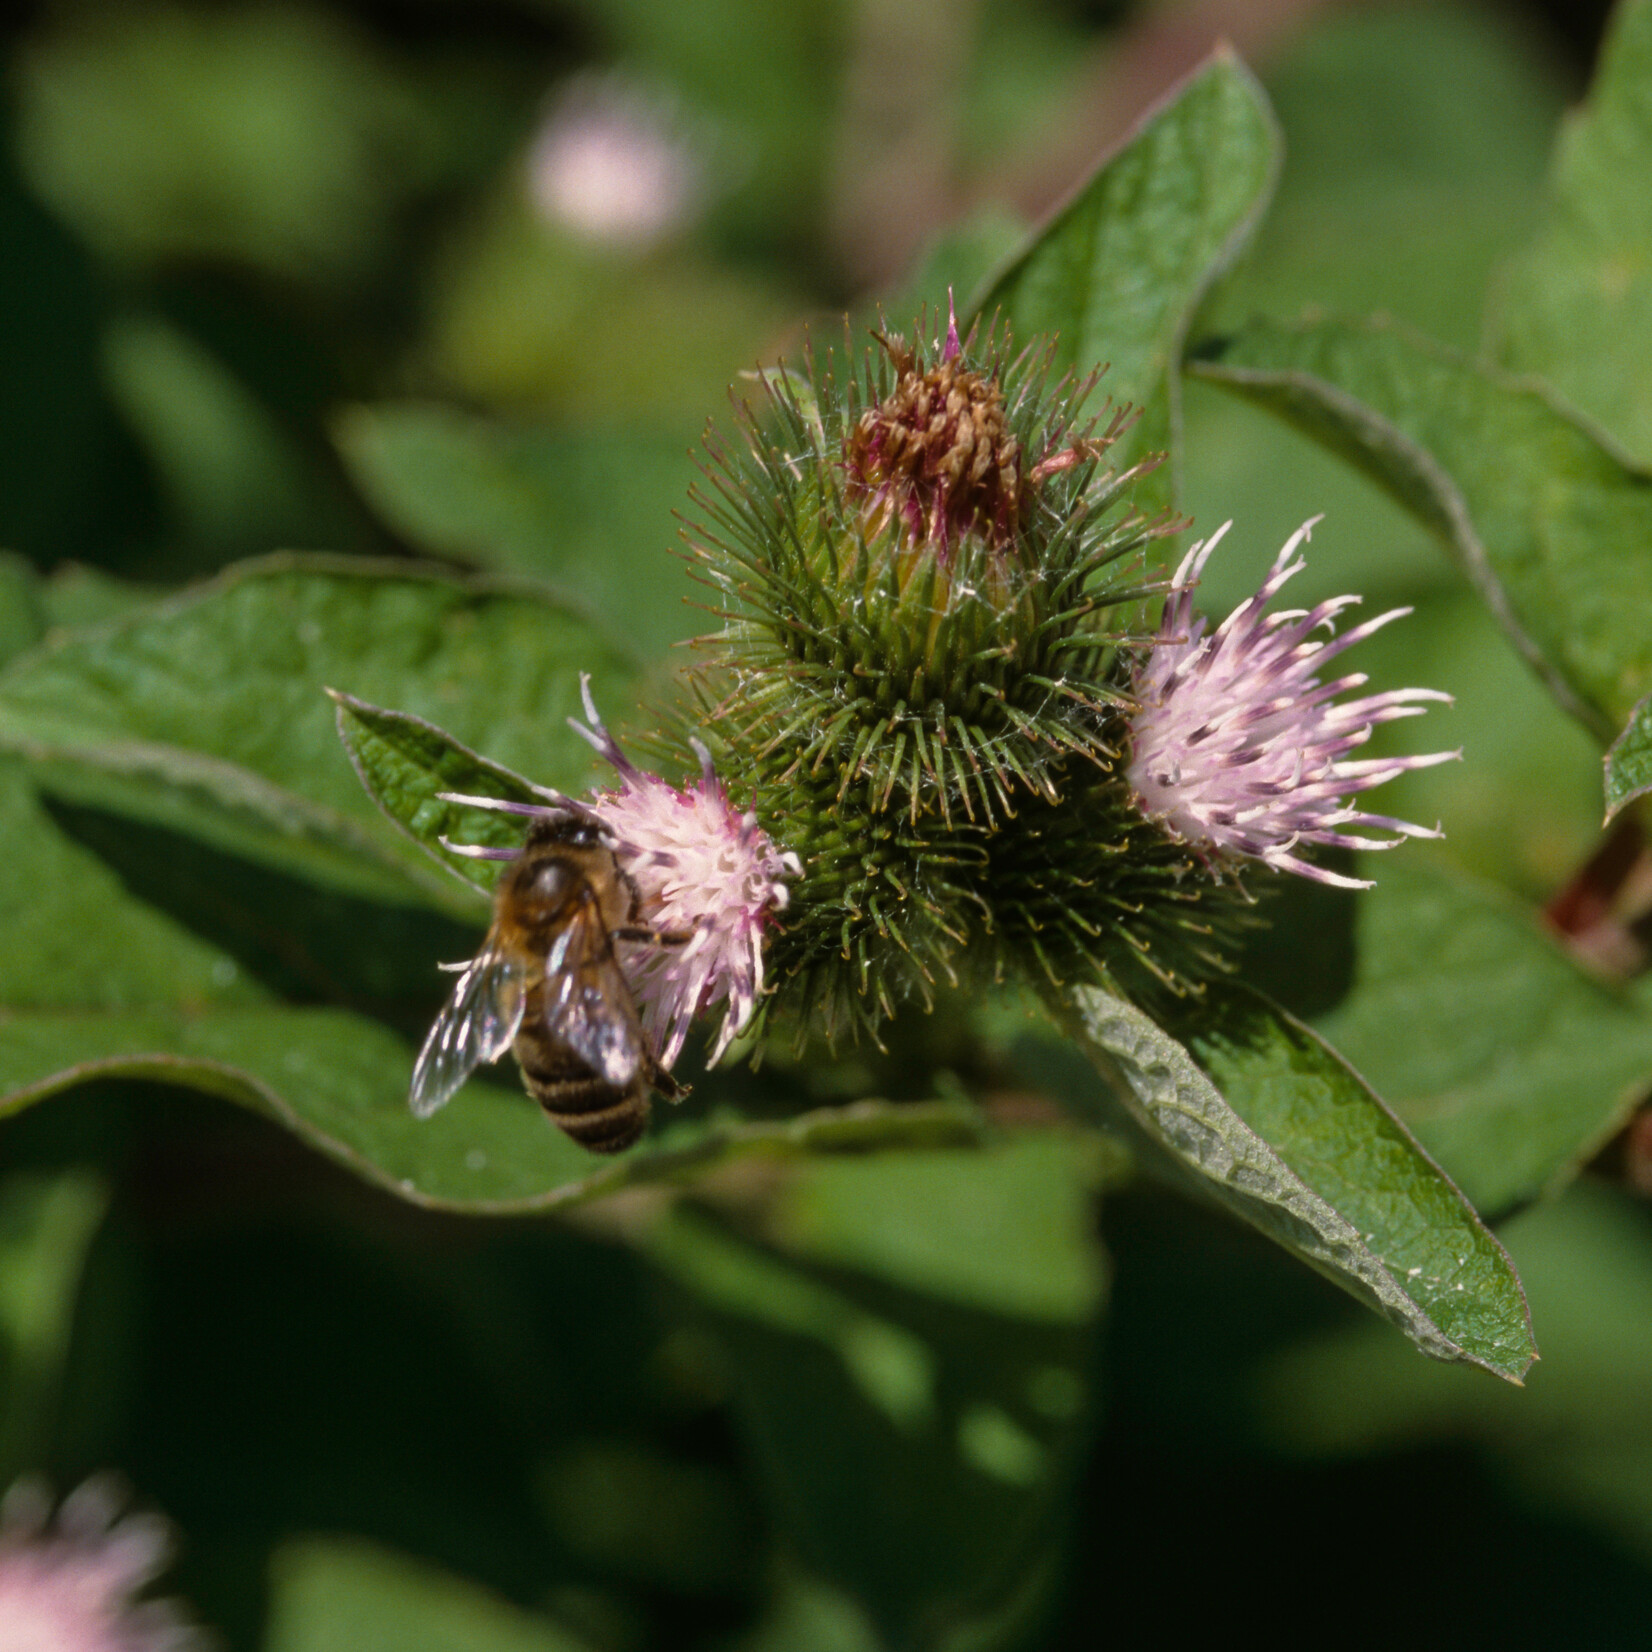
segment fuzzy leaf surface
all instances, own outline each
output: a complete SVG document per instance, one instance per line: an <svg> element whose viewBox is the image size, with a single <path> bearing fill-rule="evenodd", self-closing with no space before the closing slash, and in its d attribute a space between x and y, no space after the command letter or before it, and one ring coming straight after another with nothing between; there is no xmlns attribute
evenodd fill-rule
<svg viewBox="0 0 1652 1652"><path fill-rule="evenodd" d="M672 644L704 627L686 600L694 589L669 552L678 540L673 511L683 503L697 472L686 442L676 435L628 429L555 429L488 420L447 407L416 403L383 403L349 409L336 423L336 440L348 470L383 520L412 545L431 554L473 561L485 567L550 578L582 600L647 661Z"/></svg>
<svg viewBox="0 0 1652 1652"><path fill-rule="evenodd" d="M1623 731L1609 749L1604 760L1606 816L1608 822L1628 804L1652 790L1652 694L1638 704Z"/></svg>
<svg viewBox="0 0 1652 1652"><path fill-rule="evenodd" d="M1316 1026L1361 1073L1365 1073L1480 1211L1496 1217L1559 1188L1616 1130L1652 1085L1652 1024L1629 998L1584 973L1524 909L1504 893L1445 870L1414 863L1389 867L1356 905L1357 961L1353 990Z"/></svg>
<svg viewBox="0 0 1652 1652"><path fill-rule="evenodd" d="M1212 987L1205 1005L1187 1017L1185 1045L1133 1006L1096 988L1079 988L1072 999L1092 1059L1116 1084L1136 1119L1223 1203L1388 1318L1433 1358L1473 1363L1518 1383L1536 1355L1525 1303L1513 1265L1472 1209L1363 1081L1315 1034L1251 991Z"/></svg>
<svg viewBox="0 0 1652 1652"><path fill-rule="evenodd" d="M1143 407L1143 416L1113 454L1120 463L1170 447L1179 429L1177 364L1188 327L1203 296L1246 244L1273 193L1282 151L1278 128L1261 88L1231 50L1223 46L1166 98L988 284L970 308L987 319L1000 311L1023 346L1039 335L1055 336L1054 371L1108 368L1100 389L1116 403ZM1162 469L1137 486L1139 499L1169 504L1173 479Z"/></svg>
<svg viewBox="0 0 1652 1652"><path fill-rule="evenodd" d="M1218 360L1198 364L1195 371L1268 409L1360 467L1442 538L1514 642L1563 705L1604 741L1613 737L1652 685L1652 479L1622 463L1588 427L1557 407L1539 386L1518 382L1387 322L1325 321L1289 328L1257 322L1224 342Z"/></svg>
<svg viewBox="0 0 1652 1652"><path fill-rule="evenodd" d="M1627 370L1627 364L1652 358L1652 193L1645 185L1652 168L1652 2L1631 0L1617 8L1588 100L1563 126L1552 164L1551 199L1546 221L1532 245L1506 267L1491 310L1492 350L1507 369L1540 376L1609 431L1640 464L1652 465L1652 382L1644 371Z"/></svg>
<svg viewBox="0 0 1652 1652"><path fill-rule="evenodd" d="M565 722L579 707L579 673L589 669L608 705L622 704L632 668L580 617L532 587L499 585L401 565L322 558L279 557L236 567L217 579L106 625L49 639L0 673L0 747L23 755L54 788L78 800L159 821L253 859L374 897L463 905L464 893L374 807L339 751L327 685L439 717L467 743L554 785L583 789L590 770L589 750Z"/></svg>

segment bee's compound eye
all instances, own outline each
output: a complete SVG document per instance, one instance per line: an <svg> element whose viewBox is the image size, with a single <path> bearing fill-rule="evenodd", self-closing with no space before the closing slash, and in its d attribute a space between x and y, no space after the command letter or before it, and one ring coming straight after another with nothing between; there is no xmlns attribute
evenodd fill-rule
<svg viewBox="0 0 1652 1652"><path fill-rule="evenodd" d="M573 877L568 867L559 861L547 860L537 867L523 892L527 897L550 904L558 903L565 898Z"/></svg>

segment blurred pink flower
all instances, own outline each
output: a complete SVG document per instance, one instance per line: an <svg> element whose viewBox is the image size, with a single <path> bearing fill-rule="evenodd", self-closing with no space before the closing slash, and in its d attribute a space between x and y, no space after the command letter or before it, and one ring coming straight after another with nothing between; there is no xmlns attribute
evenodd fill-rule
<svg viewBox="0 0 1652 1652"><path fill-rule="evenodd" d="M123 1500L114 1481L103 1476L86 1482L64 1500L54 1517L49 1495L37 1481L19 1481L0 1505L0 1652L198 1652L209 1644L172 1601L137 1602L135 1596L167 1566L172 1548L168 1528L158 1517L133 1513L117 1519Z"/></svg>
<svg viewBox="0 0 1652 1652"><path fill-rule="evenodd" d="M1423 713L1426 702L1450 702L1450 695L1424 688L1399 689L1338 702L1336 697L1364 686L1368 678L1357 672L1326 682L1319 675L1336 656L1410 609L1394 609L1336 636L1335 617L1360 598L1342 595L1304 611L1262 612L1286 581L1306 565L1296 554L1319 518L1312 519L1288 540L1259 591L1240 605L1211 633L1193 610L1193 593L1206 562L1230 524L1190 550L1177 573L1155 642L1136 668L1129 780L1143 813L1190 846L1214 856L1242 856L1328 884L1358 888L1370 885L1312 864L1295 851L1313 844L1372 850L1391 848L1407 837L1439 837L1439 831L1352 807L1349 800L1407 771L1455 759L1459 751L1380 759L1348 759L1379 724ZM1361 835L1371 829L1399 834L1390 838Z"/></svg>
<svg viewBox="0 0 1652 1652"><path fill-rule="evenodd" d="M565 86L534 139L528 165L531 198L543 218L588 240L643 250L682 226L697 209L705 193L704 168L685 121L670 100L614 77L582 76Z"/></svg>

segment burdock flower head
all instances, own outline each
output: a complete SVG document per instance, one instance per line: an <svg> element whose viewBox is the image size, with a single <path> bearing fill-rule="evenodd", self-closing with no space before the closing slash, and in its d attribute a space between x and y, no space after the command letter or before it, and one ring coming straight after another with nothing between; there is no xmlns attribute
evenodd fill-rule
<svg viewBox="0 0 1652 1652"><path fill-rule="evenodd" d="M1306 565L1297 554L1317 517L1289 538L1260 589L1211 632L1193 609L1193 594L1208 558L1227 530L1227 524L1186 555L1167 601L1157 639L1134 671L1128 778L1141 810L1173 837L1208 857L1214 867L1248 858L1328 884L1358 888L1370 885L1306 861L1297 851L1308 844L1386 850L1408 837L1437 837L1435 829L1364 811L1351 800L1409 770L1453 760L1459 752L1376 759L1349 758L1381 723L1422 714L1428 702L1450 702L1449 694L1414 687L1337 700L1368 681L1360 672L1325 680L1325 669L1344 651L1410 610L1396 608L1336 636L1335 620L1359 598L1341 595L1305 611L1264 612L1281 587Z"/></svg>
<svg viewBox="0 0 1652 1652"><path fill-rule="evenodd" d="M712 437L689 553L717 620L656 743L694 776L679 786L632 763L600 721L586 685L581 733L613 769L616 783L582 798L522 784L509 801L439 793L449 801L539 818L528 839L555 846L543 822L578 822L585 845L606 848L629 896L601 907L637 1016L629 1017L615 1062L545 990L568 950L548 931L523 976L552 1037L620 1092L646 1080L664 1091L695 1019L715 1016L714 1062L770 1003L796 1039L879 1033L906 1001L931 1005L938 987L1019 977L1062 999L1074 983L1101 984L1148 1004L1191 995L1232 966L1236 933L1253 919L1247 864L1350 885L1309 856L1316 846L1379 848L1434 831L1362 809L1364 792L1447 756L1359 758L1375 727L1448 697L1422 688L1360 695L1365 677L1327 673L1342 653L1405 610L1335 633L1347 596L1302 612L1266 612L1300 562L1306 527L1287 544L1261 590L1212 631L1193 611L1193 591L1221 532L1193 548L1172 580L1149 559L1153 542L1182 524L1132 509L1131 491L1154 461L1104 467L1131 413L1084 414L1095 377L1049 383L1047 347L1012 352L1007 335L960 329L950 316L940 337L910 342L880 331L860 363L766 370L737 414L742 444ZM434 1029L414 1078L415 1107L437 1105L476 1063L509 1047L525 1012L513 1000L472 1039ZM485 946L454 992L459 1007L490 956ZM497 833L479 857L516 861ZM493 936L517 885L508 873ZM1155 631L1146 604L1167 598Z"/></svg>
<svg viewBox="0 0 1652 1652"><path fill-rule="evenodd" d="M802 875L797 855L777 849L752 813L736 810L702 742L691 742L702 767L698 781L679 788L633 765L598 716L586 676L581 683L588 725L573 725L614 768L622 783L589 803L569 802L599 825L612 842L617 863L638 891L638 919L673 944L627 943L626 968L663 1066L671 1068L680 1054L692 1020L724 1004L727 1008L707 1061L714 1063L749 1022L763 991L763 934L788 901L786 878Z"/></svg>
<svg viewBox="0 0 1652 1652"><path fill-rule="evenodd" d="M17 1482L0 1505L0 1652L197 1652L209 1643L169 1601L139 1602L136 1597L166 1567L172 1549L167 1527L157 1517L132 1514L119 1518L122 1499L112 1480L90 1479L66 1498L54 1517L49 1494L34 1481Z"/></svg>
<svg viewBox="0 0 1652 1652"><path fill-rule="evenodd" d="M675 1065L694 1019L723 1006L722 1023L707 1060L714 1063L751 1020L764 988L764 932L788 902L787 878L802 875L797 855L777 849L752 813L735 809L703 743L691 741L702 771L697 780L678 787L632 763L599 717L586 674L580 684L587 723L569 722L616 769L621 785L584 799L543 788L544 804L528 804L462 794L439 794L447 801L534 818L581 817L596 828L636 899L631 923L646 934L620 936L622 966L661 1069ZM448 844L455 851L477 859L512 860L517 850Z"/></svg>
<svg viewBox="0 0 1652 1652"><path fill-rule="evenodd" d="M1003 388L993 374L965 363L954 314L949 313L947 335L934 361L926 363L918 350L899 337L878 335L895 382L880 402L864 408L846 436L843 464L848 490L867 505L866 526L875 537L886 518L910 550L932 545L943 559L971 532L982 536L1001 549L1010 547L1021 525L1026 461L1006 409Z"/></svg>
<svg viewBox="0 0 1652 1652"><path fill-rule="evenodd" d="M760 820L776 824L808 870L807 886L772 941L773 975L802 1022L871 1031L905 997L927 1001L935 984L959 979L961 959L995 955L993 895L981 886L990 840L1027 811L1056 806L1111 770L1121 749L1122 661L1144 600L1165 588L1147 567L1146 546L1176 524L1132 510L1129 491L1153 460L1107 469L1106 456L1134 422L1130 410L1085 411L1097 377L1052 378L1050 344L1016 350L1001 330L959 327L949 313L940 337L907 339L881 329L861 360L807 353L804 371L766 371L750 404L737 408L742 444L708 440L710 462L690 540L697 575L711 588L719 623L693 676L695 718L724 770L750 785Z"/></svg>

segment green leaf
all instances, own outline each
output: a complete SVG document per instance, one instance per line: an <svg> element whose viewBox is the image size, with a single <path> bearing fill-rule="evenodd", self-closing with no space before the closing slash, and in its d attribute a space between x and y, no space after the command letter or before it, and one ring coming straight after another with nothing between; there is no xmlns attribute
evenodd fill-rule
<svg viewBox="0 0 1652 1652"><path fill-rule="evenodd" d="M281 557L245 564L182 595L93 629L52 636L0 673L0 747L23 754L53 789L77 800L159 822L255 861L378 899L466 908L471 897L373 807L339 748L324 685L439 717L458 737L551 785L583 790L592 759L565 719L579 708L579 674L591 670L604 705L620 711L631 669L586 623L534 587L477 580L395 564L324 558Z"/></svg>
<svg viewBox="0 0 1652 1652"><path fill-rule="evenodd" d="M1433 336L1473 349L1480 340L1487 282L1493 268L1528 241L1539 220L1538 200L1556 124L1569 92L1557 55L1493 14L1467 4L1340 9L1320 16L1267 51L1267 93L1283 129L1288 161L1256 246L1216 301L1227 326L1312 301L1333 313L1397 315ZM1393 249L1409 245L1420 223L1427 226L1426 257L1395 257Z"/></svg>
<svg viewBox="0 0 1652 1652"><path fill-rule="evenodd" d="M1646 0L1625 0L1617 9L1587 103L1566 122L1554 157L1548 218L1533 244L1505 269L1490 310L1492 350L1506 368L1543 377L1607 430L1642 464L1652 464L1652 377L1644 367L1652 358L1652 197L1644 185L1652 165L1652 9Z"/></svg>
<svg viewBox="0 0 1652 1652"><path fill-rule="evenodd" d="M1184 1015L1186 1047L1138 1009L1096 988L1078 988L1072 999L1089 1053L1141 1124L1219 1200L1399 1326L1422 1351L1435 1358L1471 1362L1518 1383L1536 1355L1524 1298L1509 1259L1469 1206L1361 1079L1316 1035L1251 991L1235 986L1207 989L1207 1001Z"/></svg>
<svg viewBox="0 0 1652 1652"><path fill-rule="evenodd" d="M406 1107L413 1053L400 1037L365 1017L344 1011L274 1006L194 1014L162 1008L95 1015L43 1011L0 1013L0 1116L80 1083L102 1078L138 1078L196 1089L259 1110L362 1176L418 1204L483 1212L528 1208L590 1174L590 1158L547 1125L530 1100L499 1085L472 1083L435 1119L420 1123Z"/></svg>
<svg viewBox="0 0 1652 1652"><path fill-rule="evenodd" d="M7 850L0 858L0 928L8 939L0 951L0 1006L11 1009L75 1008L85 1012L124 1010L159 1002L195 1011L214 1005L253 1005L267 995L245 975L234 956L132 893L103 859L61 832L14 760L0 762L0 838Z"/></svg>
<svg viewBox="0 0 1652 1652"><path fill-rule="evenodd" d="M0 867L0 920L12 942L0 952L0 1116L96 1078L140 1078L202 1090L260 1111L367 1179L415 1203L476 1213L507 1213L587 1200L635 1182L691 1183L730 1159L784 1160L814 1153L977 1142L982 1124L969 1108L866 1103L761 1125L662 1113L658 1136L617 1161L594 1159L549 1124L503 1066L496 1082L473 1082L431 1121L415 1120L406 1106L413 1054L409 1042L381 1021L345 1008L299 1007L272 1002L266 977L284 990L364 1002L416 1038L442 990L434 964L474 946L481 923L464 932L432 918L312 889L134 821L59 804L43 807L14 766L0 768L0 829L8 848Z"/></svg>
<svg viewBox="0 0 1652 1652"><path fill-rule="evenodd" d="M32 645L39 639L44 627L40 583L32 564L23 557L8 552L0 554L0 666Z"/></svg>
<svg viewBox="0 0 1652 1652"><path fill-rule="evenodd" d="M80 628L112 621L159 600L163 593L158 588L132 582L90 566L71 563L59 566L40 588L40 602L48 627Z"/></svg>
<svg viewBox="0 0 1652 1652"><path fill-rule="evenodd" d="M655 1213L633 1237L710 1311L733 1368L737 1404L788 1534L812 1566L838 1582L877 1619L887 1645L1001 1645L1032 1613L1050 1586L1053 1531L1085 1437L1104 1267L1094 1233L1093 1192L1117 1165L1081 1133L1053 1132L990 1143L986 1150L809 1162L765 1186L726 1180L714 1188L725 1220L680 1205Z"/></svg>
<svg viewBox="0 0 1652 1652"><path fill-rule="evenodd" d="M1652 1255L1643 1205L1614 1190L1581 1182L1560 1199L1534 1207L1508 1223L1503 1235L1517 1260L1545 1335L1543 1371L1524 1393L1473 1391L1439 1369L1405 1356L1390 1338L1370 1338L1354 1328L1287 1348L1255 1387L1254 1396L1269 1443L1308 1457L1322 1473L1327 1458L1374 1456L1452 1444L1455 1452L1480 1447L1498 1474L1512 1477L1528 1505L1603 1529L1643 1558L1652 1550L1652 1433L1646 1403L1646 1372L1652 1365Z"/></svg>
<svg viewBox="0 0 1652 1652"><path fill-rule="evenodd" d="M1463 876L1415 862L1384 867L1378 884L1356 903L1357 961L1353 990L1317 1027L1377 1088L1479 1209L1493 1217L1540 1196L1553 1195L1615 1132L1652 1083L1652 1023L1627 997L1585 974L1514 899Z"/></svg>
<svg viewBox="0 0 1652 1652"><path fill-rule="evenodd" d="M1315 321L1291 328L1256 322L1222 343L1218 359L1196 364L1194 370L1273 411L1364 470L1441 537L1517 646L1564 706L1602 739L1613 736L1652 685L1652 519L1652 479L1625 467L1585 425L1555 406L1540 387L1520 383L1387 322Z"/></svg>
<svg viewBox="0 0 1652 1652"><path fill-rule="evenodd" d="M203 1090L260 1110L371 1179L422 1202L483 1209L535 1197L591 1174L592 1161L549 1127L526 1098L499 1086L473 1084L426 1129L406 1109L412 1051L380 1023L349 1011L279 1006L239 957L133 892L137 869L128 861L118 874L95 849L66 835L11 763L0 769L0 831L8 850L0 865L0 920L10 940L0 952L0 1116L92 1078L139 1077ZM220 872L210 851L164 839L155 858L187 866L186 885L205 884L211 908L257 904L248 869L233 861ZM280 925L286 952L303 952L307 937L292 889L277 888L256 932ZM438 995L437 954L419 952L407 967ZM349 915L372 940L388 941L395 933L371 927L372 911L352 908ZM117 846L126 847L146 829L108 816ZM350 904L330 893L322 906Z"/></svg>
<svg viewBox="0 0 1652 1652"><path fill-rule="evenodd" d="M0 1118L73 1086L102 1078L144 1079L196 1089L260 1111L364 1178L416 1204L477 1214L514 1214L589 1201L632 1184L693 1183L725 1161L977 1140L981 1125L968 1110L941 1104L897 1107L875 1102L815 1111L776 1124L673 1122L645 1144L611 1160L594 1157L552 1126L502 1070L496 1082L474 1080L431 1120L414 1119L406 1105L414 1051L384 1025L349 1011L275 1006L190 1012L163 1007L96 1014L64 1010L0 1011Z"/></svg>
<svg viewBox="0 0 1652 1652"><path fill-rule="evenodd" d="M673 643L703 628L688 601L694 590L682 565L669 556L679 537L673 513L685 500L698 471L686 440L674 433L618 429L566 429L495 422L436 404L392 403L350 408L335 423L335 439L352 477L383 520L418 549L499 569L550 577L590 607L646 661L658 657Z"/></svg>
<svg viewBox="0 0 1652 1652"><path fill-rule="evenodd" d="M971 296L1025 247L1030 229L1025 219L1010 213L1000 204L985 205L942 230L920 253L915 264L892 291L881 296L875 305L868 305L862 323L850 329L857 337L874 327L890 325L905 331L924 313L932 320L945 315L944 307L949 290L957 301Z"/></svg>
<svg viewBox="0 0 1652 1652"><path fill-rule="evenodd" d="M55 1176L14 1175L0 1184L0 1473L8 1484L24 1469L41 1468L50 1458L50 1431L54 1421L58 1380L68 1347L83 1264L107 1207L107 1191L94 1176L72 1170Z"/></svg>
<svg viewBox="0 0 1652 1652"><path fill-rule="evenodd" d="M1604 760L1606 813L1605 818L1608 823L1626 806L1652 789L1652 694L1637 704L1626 726L1609 749Z"/></svg>
<svg viewBox="0 0 1652 1652"><path fill-rule="evenodd" d="M773 1215L768 1232L787 1251L897 1282L906 1288L971 1307L1034 1320L1083 1322L1097 1311L1105 1285L1091 1234L1091 1191L1110 1173L1104 1140L1035 1133L1006 1142L984 1157L956 1152L910 1153L873 1159L826 1158L800 1167Z"/></svg>
<svg viewBox="0 0 1652 1652"><path fill-rule="evenodd" d="M543 805L547 799L526 780L472 752L444 732L421 718L375 707L336 690L328 691L337 708L338 731L363 786L389 819L465 879L485 889L497 879L499 864L455 854L443 841L513 848L521 843L522 826L511 817L444 801L438 794L446 792Z"/></svg>
<svg viewBox="0 0 1652 1652"><path fill-rule="evenodd" d="M182 533L218 552L263 550L275 545L338 544L352 526L337 483L321 464L219 359L180 329L157 317L123 317L110 323L103 340L104 373L112 397L148 457Z"/></svg>
<svg viewBox="0 0 1652 1652"><path fill-rule="evenodd" d="M357 1539L307 1538L286 1544L272 1559L269 1616L263 1652L584 1652L586 1643L550 1620L522 1611L474 1584L436 1569L426 1560L406 1558Z"/></svg>
<svg viewBox="0 0 1652 1652"><path fill-rule="evenodd" d="M881 1643L859 1607L845 1591L834 1588L783 1559L777 1574L772 1610L742 1644L742 1652L882 1652Z"/></svg>
<svg viewBox="0 0 1652 1652"><path fill-rule="evenodd" d="M87 17L85 26L44 36L17 78L19 155L34 191L115 268L200 264L250 271L301 292L365 277L377 268L402 200L419 180L428 138L413 91L413 72L319 11L140 14L124 8Z"/></svg>
<svg viewBox="0 0 1652 1652"><path fill-rule="evenodd" d="M1191 317L1212 284L1235 260L1266 208L1280 167L1281 139L1263 92L1243 64L1224 46L1175 89L969 305L987 319L1000 310L1022 344L1039 334L1056 335L1054 369L1084 371L1108 364L1102 388L1117 404L1132 403L1147 410L1117 452L1120 462L1171 446L1179 430L1177 367ZM1163 470L1145 486L1167 504L1173 492L1172 479Z"/></svg>

